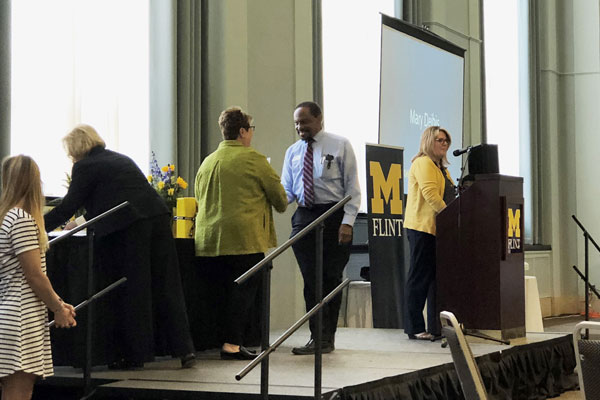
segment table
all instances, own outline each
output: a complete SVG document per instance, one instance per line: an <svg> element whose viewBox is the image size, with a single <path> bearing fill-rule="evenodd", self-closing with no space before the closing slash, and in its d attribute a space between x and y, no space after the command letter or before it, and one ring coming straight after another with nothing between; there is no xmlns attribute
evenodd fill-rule
<svg viewBox="0 0 600 400"><path fill-rule="evenodd" d="M222 345L221 333L222 299L220 295L220 288L211 284L211 273L200 264L194 255L194 239L176 239L177 250L183 289L193 342L197 351L218 347ZM87 297L88 260L88 237L70 237L55 245L47 252L47 272L56 292L67 302L75 305ZM77 315L78 326L69 330L51 329L51 335L54 365L84 366L85 344L85 331L88 313L85 309ZM119 305L114 302L109 293L94 303L92 338L92 365L105 365L111 353L110 345L105 341L107 326L102 322L104 317L118 312ZM258 297L250 313L249 323L245 334L247 346L255 346L260 344L260 309L261 299ZM160 332L156 332L155 349L156 355L166 355L164 340ZM96 279L96 291L102 289L98 279Z"/></svg>

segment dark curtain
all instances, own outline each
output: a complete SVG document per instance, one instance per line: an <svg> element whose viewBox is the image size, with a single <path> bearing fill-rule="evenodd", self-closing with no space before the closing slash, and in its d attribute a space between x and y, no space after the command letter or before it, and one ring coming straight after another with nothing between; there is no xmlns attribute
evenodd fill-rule
<svg viewBox="0 0 600 400"><path fill-rule="evenodd" d="M202 94L203 80L202 67L204 58L203 51L206 41L205 26L203 29L202 16L206 14L207 0L177 0L177 31L176 35L177 41L177 93L176 97L177 103L176 119L177 123L176 136L177 164L181 176L187 177L190 184L188 195L193 196L193 184L196 172L202 161L201 123L202 119Z"/></svg>

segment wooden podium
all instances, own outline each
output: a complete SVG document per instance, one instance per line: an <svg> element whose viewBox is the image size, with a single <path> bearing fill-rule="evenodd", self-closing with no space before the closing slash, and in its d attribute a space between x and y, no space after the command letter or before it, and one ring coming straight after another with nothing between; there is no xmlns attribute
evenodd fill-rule
<svg viewBox="0 0 600 400"><path fill-rule="evenodd" d="M437 251L437 311L452 311L465 328L483 331L493 336L508 339L525 336L524 266L523 178L491 174L475 175L470 185L437 216Z"/></svg>

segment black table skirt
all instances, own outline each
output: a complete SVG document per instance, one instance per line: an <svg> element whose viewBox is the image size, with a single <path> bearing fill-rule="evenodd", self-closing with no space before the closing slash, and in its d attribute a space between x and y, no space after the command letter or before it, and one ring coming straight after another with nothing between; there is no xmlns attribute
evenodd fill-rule
<svg viewBox="0 0 600 400"><path fill-rule="evenodd" d="M194 242L190 239L177 239L176 243L182 283L192 337L197 351L220 347L223 341L221 331L224 302L221 295L221 289L212 284L211 271L201 265L194 255ZM56 292L67 302L75 305L87 298L88 264L88 239L84 237L72 237L56 244L47 252L47 272ZM54 365L84 366L85 344L85 337L88 314L88 309L82 309L77 316L78 327L67 330L52 328L51 335ZM103 322L103 316L107 313L118 313L119 307L109 293L96 302L92 311L93 326L92 333L92 365L104 365L110 357L112 350L105 340L107 327ZM251 311L250 321L247 327L244 345L255 346L260 343L260 306L261 302L259 294ZM167 355L160 332L155 332L155 356ZM102 288L95 286L95 292Z"/></svg>

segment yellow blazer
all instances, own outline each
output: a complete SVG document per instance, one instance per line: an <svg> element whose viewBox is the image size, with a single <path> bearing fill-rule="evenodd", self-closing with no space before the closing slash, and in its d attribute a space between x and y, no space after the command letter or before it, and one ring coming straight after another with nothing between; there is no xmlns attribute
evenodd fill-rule
<svg viewBox="0 0 600 400"><path fill-rule="evenodd" d="M443 200L443 196L445 187L445 179L439 167L427 156L421 156L412 163L409 173L408 196L405 214L404 227L410 229L436 235L436 224L435 217L446 205ZM451 179L450 174L446 168L446 173L449 179Z"/></svg>
<svg viewBox="0 0 600 400"><path fill-rule="evenodd" d="M273 220L272 207L281 212L285 211L287 204L287 196L278 176L265 157L250 147L246 147L236 140L223 140L217 150L205 158L197 173L195 183L195 196L198 203L198 212L195 225L195 252L197 256L241 255L246 254L263 253L268 249L277 245Z"/></svg>

